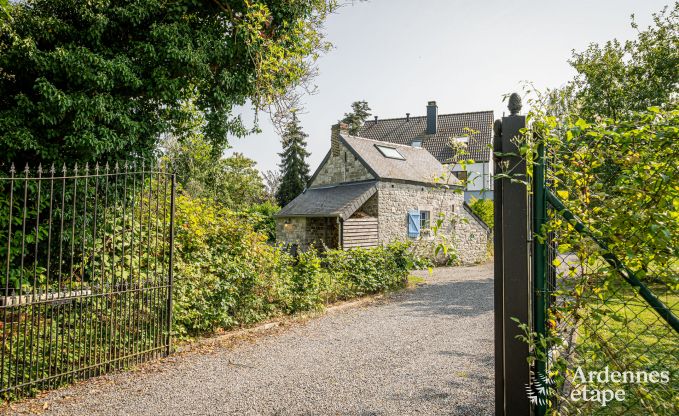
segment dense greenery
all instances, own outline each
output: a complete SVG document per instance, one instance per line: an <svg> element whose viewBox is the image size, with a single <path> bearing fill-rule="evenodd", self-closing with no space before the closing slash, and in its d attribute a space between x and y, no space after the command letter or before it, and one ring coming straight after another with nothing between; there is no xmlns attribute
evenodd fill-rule
<svg viewBox="0 0 679 416"><path fill-rule="evenodd" d="M679 140L679 109L650 108L646 111L627 113L619 119L601 119L589 122L576 116L554 116L535 105L531 115L532 121L521 149L529 163L534 161L538 144L543 144L547 150L548 181L550 188L602 244L594 241L589 235L577 232L573 224L551 209L545 228L538 231L538 239L551 235L551 246L558 250L548 266L554 273L554 287L550 288L555 300L548 312L548 331L543 336L527 336L534 347L534 358L546 359L549 349L549 372L557 383L550 410L554 414L611 414L634 413L674 415L679 409L676 396L678 368L668 349L676 348L676 333L622 276L627 272L604 261L603 255L616 255L675 315L679 313L679 211L679 173L675 167L679 156L675 143ZM607 364L613 371L670 371L671 383L620 386L629 394L624 402L592 408L588 402L569 400L573 372L579 365L585 371L601 371Z"/></svg>
<svg viewBox="0 0 679 416"><path fill-rule="evenodd" d="M679 31L679 2L675 2L673 6L654 15L654 25L645 29L640 29L632 19L632 26L637 32L637 38L623 42L614 39L602 45L593 43L585 51L573 53L570 63L577 72L576 78L555 95L562 96L556 100L562 105L560 110L578 114L588 121L597 116L616 119L624 118L631 111L643 111L652 106L669 106L676 103L679 98Z"/></svg>
<svg viewBox="0 0 679 416"><path fill-rule="evenodd" d="M235 153L229 157L214 159L211 154L211 145L199 136L191 136L181 141L175 140L166 142L166 151L164 158L177 173L177 179L187 194L197 198L208 198L213 199L215 203L233 210L241 210L246 209L252 205L264 202L267 198L265 194L264 185L259 173L255 166L256 162L239 153Z"/></svg>
<svg viewBox="0 0 679 416"><path fill-rule="evenodd" d="M66 299L56 303L39 303L10 309L5 325L10 329L5 332L3 385L14 379L26 380L64 374L47 384L28 387L24 392L52 387L136 363L142 352L163 353L167 335L165 328L167 296L166 284L169 249L167 226L170 212L162 207L169 202L169 194L157 192L166 188L167 182L163 177L146 180L146 186L139 185L135 206L127 206L127 216L111 214L123 212L122 201L111 205L99 224L98 238L92 239L86 231L86 254L75 256L75 264L65 261L64 273L57 282L53 271L50 289L67 288L91 290L99 295ZM370 250L327 251L322 255L313 249L296 257L269 243L271 228L270 217L276 206L263 204L244 211L229 210L210 198L194 197L180 188L176 200L176 236L175 240L172 335L185 338L258 322L274 316L321 308L330 302L402 287L414 262L407 244L395 244ZM98 360L88 371L69 373L72 368L92 364ZM124 282L137 290L113 290ZM40 287L46 287L44 270L40 270ZM27 281L23 293L30 293L33 288ZM68 348L68 353L57 352L61 348ZM65 248L65 255L70 256L70 249ZM78 225L76 236L82 232ZM24 352L33 349L34 355Z"/></svg>
<svg viewBox="0 0 679 416"><path fill-rule="evenodd" d="M469 204L473 212L478 216L493 230L494 224L494 209L493 200L487 199L482 199L472 198Z"/></svg>
<svg viewBox="0 0 679 416"><path fill-rule="evenodd" d="M347 124L349 127L349 133L352 135L356 135L360 128L371 114L371 109L366 101L356 101L351 104L352 110L348 113L344 113L344 118L340 121Z"/></svg>
<svg viewBox="0 0 679 416"><path fill-rule="evenodd" d="M646 285L675 315L679 315L679 189L677 141L679 137L679 2L673 7L654 16L654 26L638 32L638 38L624 43L613 40L602 46L593 44L583 53L575 53L571 63L578 72L577 78L565 88L536 94L531 102L530 122L519 150L526 159L530 178L539 145L546 146L548 186L590 231L591 235L580 233L555 210L550 208L546 226L537 232L537 239L549 237L554 256L548 265L553 302L547 312L547 332L536 335L531 328L520 322L532 351L529 361L539 359L548 362L548 374L556 382L550 397L549 414L642 414L673 415L679 412L677 396L679 369L675 357L677 334L622 276L627 272L604 261L603 255L613 254ZM670 371L669 383L652 383L591 385L590 388L624 389L625 401L601 405L571 400L573 373L579 366L585 371L601 371L607 366L613 371Z"/></svg>
<svg viewBox="0 0 679 416"><path fill-rule="evenodd" d="M277 247L266 244L267 236L255 230L253 224L233 212L217 208L200 200L181 196L177 199L177 222L182 224L177 233L175 296L175 329L180 336L191 335L257 322L272 316L317 308L329 302L401 287L413 263L406 245L396 244L371 250L357 249L347 251L333 250L320 254L313 249L294 257Z"/></svg>
<svg viewBox="0 0 679 416"><path fill-rule="evenodd" d="M148 156L153 153L162 133L172 133L182 138L196 109L205 120L200 128L214 155L220 155L229 134L243 136L248 130L232 111L235 106L251 103L258 109L273 105L283 109L286 93L310 79L313 62L328 46L323 40L321 25L335 6L334 0L263 0L248 2L225 0L206 1L186 0L171 2L159 0L136 1L98 0L85 2L77 0L30 0L10 5L10 17L0 19L0 143L3 149L2 161L15 163L65 161L70 165L76 162L117 160Z"/></svg>
<svg viewBox="0 0 679 416"><path fill-rule="evenodd" d="M646 111L628 112L616 119L601 119L589 122L576 116L553 116L535 106L531 116L533 121L523 148L529 161L534 160L536 146L542 142L548 150L548 180L553 191L605 246L595 243L590 237L576 233L572 225L557 214L550 216L547 227L540 231L540 239L550 231L560 254L548 265L555 270L557 285L553 293L559 300L549 312L550 328L543 346L552 345L559 350L549 368L558 383L553 410L565 415L585 410L586 402L572 403L568 398L570 372L579 365L586 370L600 371L606 364L618 371L659 370L670 371L673 381L679 373L675 360L667 356L667 338L676 339L676 334L622 277L620 271L603 261L602 256L608 253L615 255L675 313L679 315L679 304L675 295L679 289L679 177L676 165L679 155L676 144L679 139L679 108L665 110L652 106ZM625 411L653 414L676 414L679 405L673 397L677 384L625 386L629 396L625 402L606 408L594 409L592 414L618 414Z"/></svg>
<svg viewBox="0 0 679 416"><path fill-rule="evenodd" d="M281 160L280 166L281 172L281 180L276 195L277 200L280 206L284 206L291 201L306 189L310 178L309 173L309 167L306 158L311 154L306 150L306 138L308 135L304 133L297 118L294 116L292 121L288 123L283 134L282 140L283 150L280 154Z"/></svg>

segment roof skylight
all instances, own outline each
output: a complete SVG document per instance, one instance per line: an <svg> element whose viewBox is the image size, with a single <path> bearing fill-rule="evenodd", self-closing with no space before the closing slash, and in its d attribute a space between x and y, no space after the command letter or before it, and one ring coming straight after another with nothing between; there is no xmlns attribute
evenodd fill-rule
<svg viewBox="0 0 679 416"><path fill-rule="evenodd" d="M376 148L381 152L384 157L395 159L405 160L405 157L394 147L385 146L381 145L375 145Z"/></svg>

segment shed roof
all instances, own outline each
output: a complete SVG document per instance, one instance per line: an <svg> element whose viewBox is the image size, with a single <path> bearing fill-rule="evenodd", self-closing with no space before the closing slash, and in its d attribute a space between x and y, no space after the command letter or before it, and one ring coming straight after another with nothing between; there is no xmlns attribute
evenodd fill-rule
<svg viewBox="0 0 679 416"><path fill-rule="evenodd" d="M367 181L311 188L307 189L303 193L299 195L276 214L276 217L338 217L344 219L348 218L366 202L377 190L375 181Z"/></svg>
<svg viewBox="0 0 679 416"><path fill-rule="evenodd" d="M427 117L423 116L373 120L365 122L358 132L358 136L370 139L399 144L410 145L414 139L421 139L423 147L429 151L439 162L444 163L456 162L460 159L473 159L478 162L486 162L490 160L491 154L493 111L481 111L464 113L438 115L437 130L436 134L426 134ZM464 129L470 129L478 132L470 137L464 157L455 153L449 144L450 137L461 137L471 135Z"/></svg>

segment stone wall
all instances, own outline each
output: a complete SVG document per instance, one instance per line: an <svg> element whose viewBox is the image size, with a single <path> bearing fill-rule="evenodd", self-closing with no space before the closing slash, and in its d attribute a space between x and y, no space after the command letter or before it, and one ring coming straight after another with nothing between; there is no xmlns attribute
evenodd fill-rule
<svg viewBox="0 0 679 416"><path fill-rule="evenodd" d="M339 236L337 218L331 218L307 218L306 225L306 248L313 244L317 249L330 248L337 248L339 245Z"/></svg>
<svg viewBox="0 0 679 416"><path fill-rule="evenodd" d="M459 261L464 264L477 263L484 260L487 256L488 235L484 227L466 212L463 207L463 195L452 190L433 186L427 186L394 182L378 182L378 207L379 241L384 244L397 240L411 240L433 255L432 247L438 243L443 242L454 250ZM435 224L438 218L443 219L441 227L434 236L432 231L422 230L420 238L412 238L408 236L408 212L415 209L430 212L431 224Z"/></svg>
<svg viewBox="0 0 679 416"><path fill-rule="evenodd" d="M289 245L296 244L302 250L306 250L312 245L321 250L325 245L329 248L337 248L339 241L338 227L336 218L316 218L288 217L288 218L276 218L276 238L278 243Z"/></svg>
<svg viewBox="0 0 679 416"><path fill-rule="evenodd" d="M461 263L466 264L472 264L484 261L489 257L489 247L491 236L488 230L475 218L467 212L464 208L460 207L460 211L456 211L457 217L455 228L454 240Z"/></svg>
<svg viewBox="0 0 679 416"><path fill-rule="evenodd" d="M331 152L325 164L322 165L317 175L309 186L318 186L365 180L374 179L373 175L366 168L341 142L339 145L339 151L336 156Z"/></svg>
<svg viewBox="0 0 679 416"><path fill-rule="evenodd" d="M276 218L276 239L278 243L287 244L296 244L301 247L307 245L306 234L306 218L294 217L288 218Z"/></svg>
<svg viewBox="0 0 679 416"><path fill-rule="evenodd" d="M374 193L351 217L361 217L365 216L374 217L378 217L378 211L379 207L378 200L378 193Z"/></svg>

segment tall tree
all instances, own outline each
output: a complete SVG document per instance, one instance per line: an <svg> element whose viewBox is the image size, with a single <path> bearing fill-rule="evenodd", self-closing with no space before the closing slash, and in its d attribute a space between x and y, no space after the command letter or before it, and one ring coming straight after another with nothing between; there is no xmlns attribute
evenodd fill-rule
<svg viewBox="0 0 679 416"><path fill-rule="evenodd" d="M597 116L620 119L632 111L643 111L652 106L659 106L676 103L679 96L679 2L675 2L671 10L666 7L660 12L653 15L653 25L643 30L639 29L632 15L632 27L637 30L637 38L624 42L614 39L602 45L592 43L585 51L573 54L570 63L577 72L577 78L564 89L569 92L570 102L575 106L571 109L587 120Z"/></svg>
<svg viewBox="0 0 679 416"><path fill-rule="evenodd" d="M211 1L33 0L11 3L0 1L10 15L0 21L0 162L80 162L150 155L162 134L182 135L190 101L206 120L200 128L216 159L227 144L227 134L242 136L250 131L233 112L232 108L251 102L257 110L280 106L280 100L308 80L316 57L329 46L323 39L322 26L327 15L335 8L336 0L257 0L249 1L215 0Z"/></svg>
<svg viewBox="0 0 679 416"><path fill-rule="evenodd" d="M353 135L357 134L360 128L371 114L371 109L366 101L356 101L351 104L352 111L344 114L344 118L340 121L349 125L349 133Z"/></svg>
<svg viewBox="0 0 679 416"><path fill-rule="evenodd" d="M282 178L277 192L276 197L280 206L284 206L302 192L306 187L310 178L309 175L309 167L305 159L311 154L306 149L306 140L307 134L303 132L298 119L294 116L292 120L286 127L282 138L283 152L280 153L281 159L280 167L282 172Z"/></svg>

